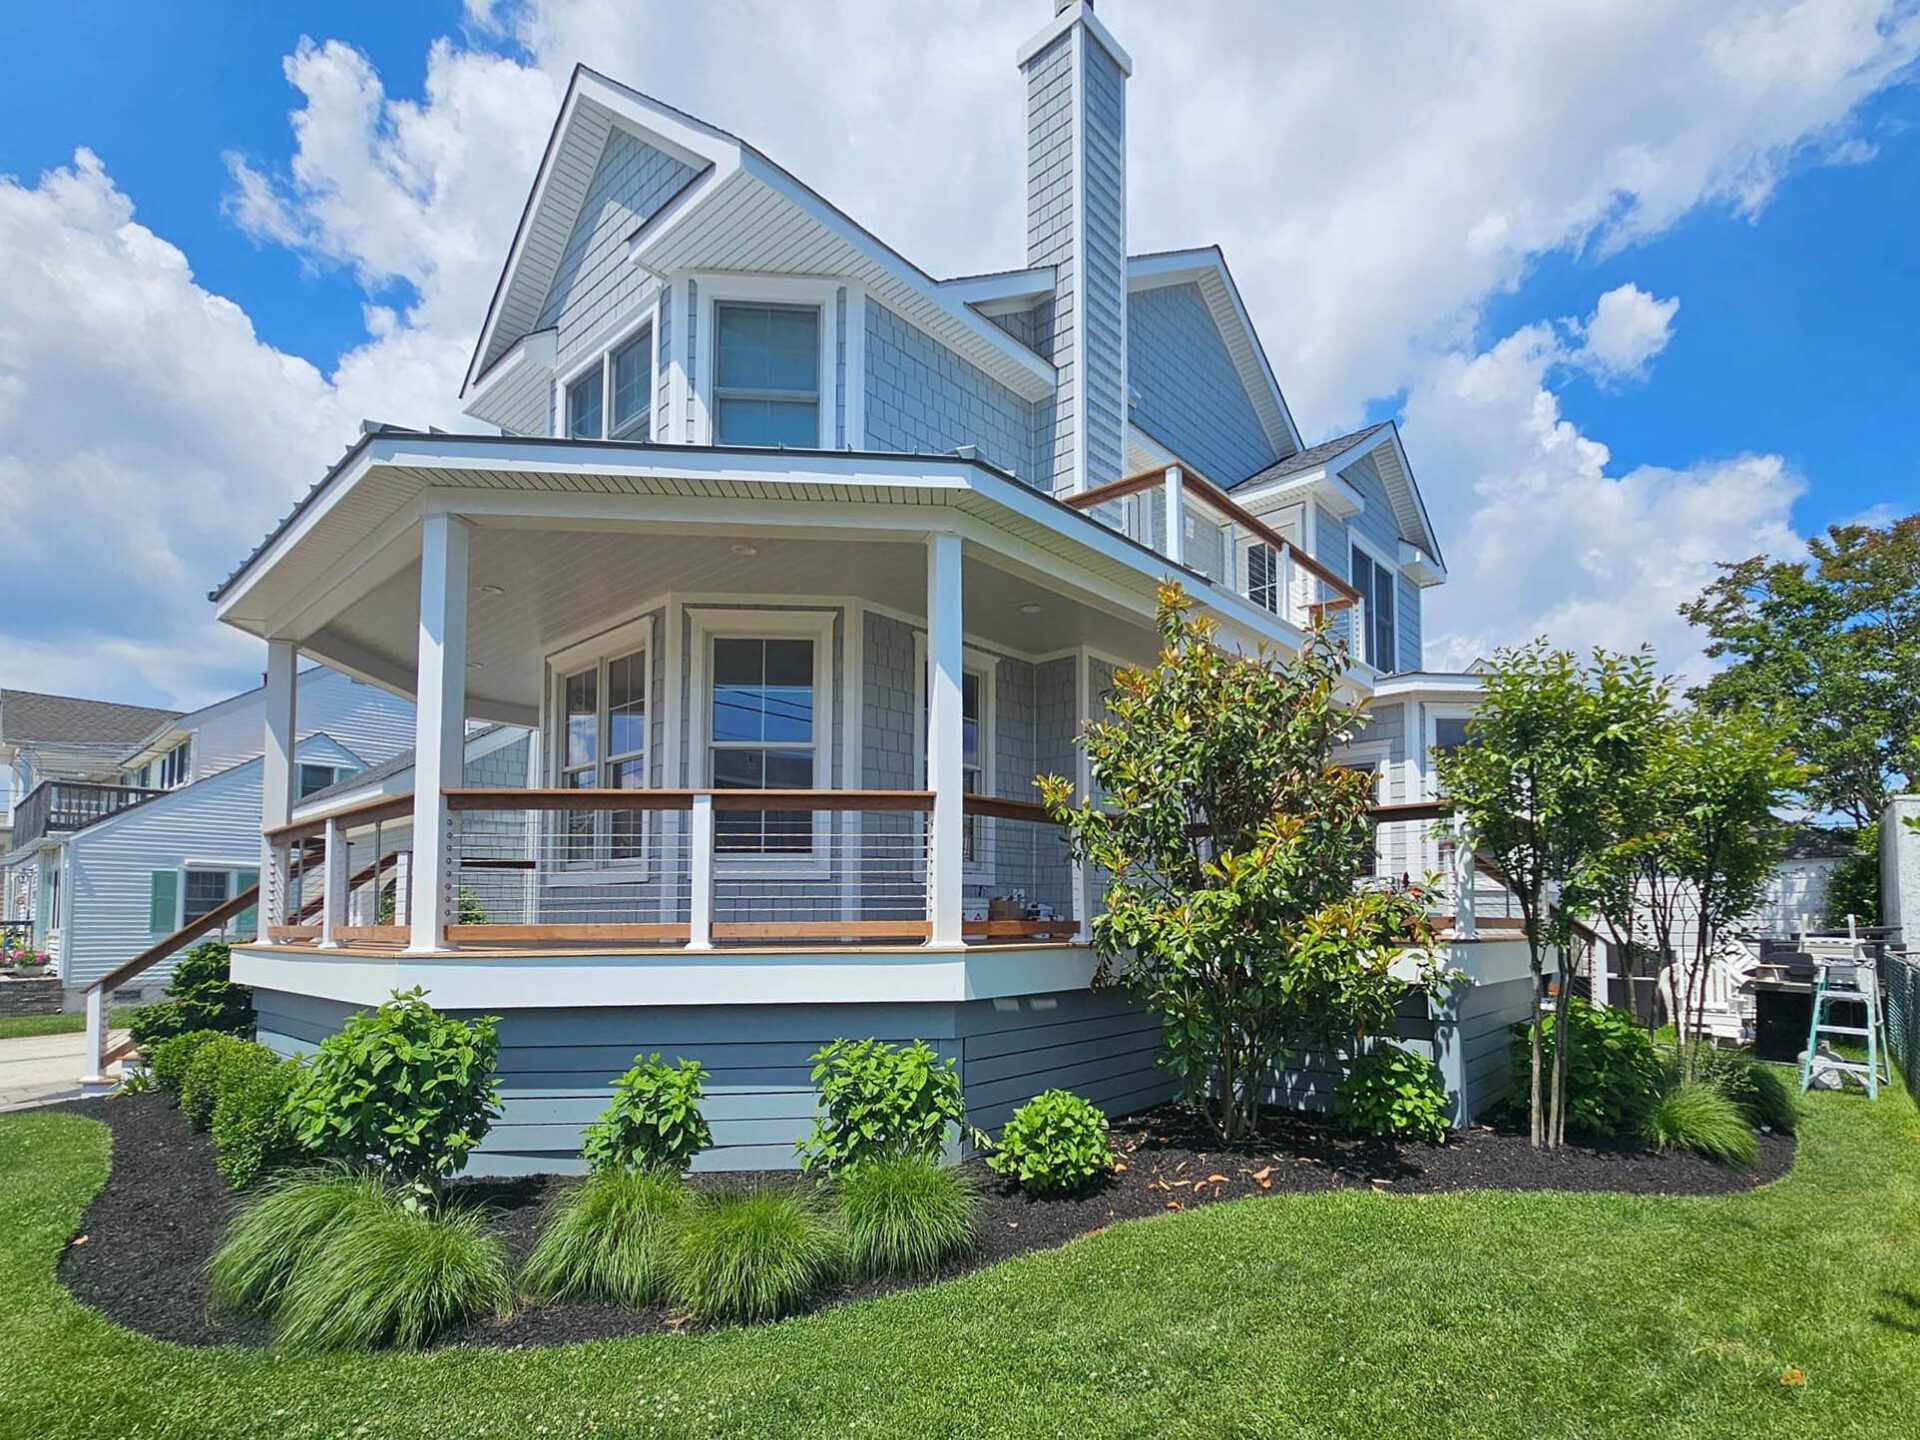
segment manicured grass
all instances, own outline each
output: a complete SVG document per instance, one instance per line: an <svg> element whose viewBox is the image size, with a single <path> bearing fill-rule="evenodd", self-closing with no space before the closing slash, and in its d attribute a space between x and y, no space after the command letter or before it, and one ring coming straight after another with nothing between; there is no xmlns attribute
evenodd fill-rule
<svg viewBox="0 0 1920 1440"><path fill-rule="evenodd" d="M0 1040L82 1032L85 1028L85 1014L78 1012L48 1015L0 1016Z"/></svg>
<svg viewBox="0 0 1920 1440"><path fill-rule="evenodd" d="M1488 1193L1417 1197L1359 1192L1250 1199L1129 1224L947 1283L774 1325L537 1350L324 1356L171 1347L119 1329L70 1300L53 1268L107 1162L105 1130L71 1114L0 1116L0 1436L241 1436L819 1435L1782 1436L1908 1434L1920 1301L1920 1115L1894 1087L1874 1105L1855 1094L1809 1098L1796 1171L1773 1186L1723 1199Z"/></svg>

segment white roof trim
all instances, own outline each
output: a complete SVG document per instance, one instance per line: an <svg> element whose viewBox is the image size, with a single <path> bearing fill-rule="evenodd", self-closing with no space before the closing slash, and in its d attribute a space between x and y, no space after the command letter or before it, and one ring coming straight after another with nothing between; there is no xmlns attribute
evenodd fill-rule
<svg viewBox="0 0 1920 1440"><path fill-rule="evenodd" d="M996 307L1025 308L1053 294L1056 282L1056 269L1052 265L1028 269L954 278L937 283L939 292L963 303L978 307L990 313Z"/></svg>
<svg viewBox="0 0 1920 1440"><path fill-rule="evenodd" d="M631 260L658 275L701 269L834 276L861 287L1030 401L1050 395L1056 383L1055 368L781 168L733 136L580 66L573 78L470 365L463 396L504 356L503 334L523 335L532 326L552 278L550 266L527 263L529 238L536 232L564 239L577 219L578 197L549 199L547 185L562 155L599 151L616 125L696 168L699 173L641 228L629 249Z"/></svg>
<svg viewBox="0 0 1920 1440"><path fill-rule="evenodd" d="M1128 257L1127 267L1129 292L1182 283L1198 283L1268 439L1279 457L1284 458L1305 448L1277 380L1221 252L1216 246L1207 248ZM1229 484L1246 477L1222 477Z"/></svg>
<svg viewBox="0 0 1920 1440"><path fill-rule="evenodd" d="M1107 51L1125 75L1130 77L1132 73L1132 59L1110 31L1097 17L1089 0L1074 0L1016 50L1016 65L1022 66L1075 24L1082 23Z"/></svg>

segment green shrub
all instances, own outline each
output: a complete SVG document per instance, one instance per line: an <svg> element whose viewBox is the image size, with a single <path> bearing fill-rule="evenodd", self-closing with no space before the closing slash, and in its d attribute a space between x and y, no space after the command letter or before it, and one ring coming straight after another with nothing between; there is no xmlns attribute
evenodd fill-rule
<svg viewBox="0 0 1920 1440"><path fill-rule="evenodd" d="M499 1242L485 1233L485 1216L476 1209L419 1209L405 1192L391 1192L378 1206L351 1207L328 1229L295 1269L275 1309L275 1342L294 1350L418 1349L442 1330L489 1310L500 1314L510 1308L512 1293L507 1257Z"/></svg>
<svg viewBox="0 0 1920 1440"><path fill-rule="evenodd" d="M925 1158L891 1157L860 1165L845 1174L838 1183L837 1197L847 1236L850 1262L858 1272L869 1275L890 1272L923 1275L935 1272L944 1261L971 1248L979 1199L976 1187L962 1171Z"/></svg>
<svg viewBox="0 0 1920 1440"><path fill-rule="evenodd" d="M1691 1077L1712 1086L1738 1106L1750 1125L1791 1133L1796 1128L1799 1114L1798 1095L1780 1071L1756 1060L1748 1050L1721 1047L1705 1040L1691 1048ZM1675 1056L1668 1066L1673 1084L1685 1077L1685 1056Z"/></svg>
<svg viewBox="0 0 1920 1440"><path fill-rule="evenodd" d="M954 1059L943 1060L923 1040L900 1048L875 1039L856 1041L840 1039L813 1054L811 1078L820 1091L820 1108L811 1132L797 1144L802 1169L837 1173L873 1159L896 1156L938 1158L946 1145L950 1128L965 1125L961 1087Z"/></svg>
<svg viewBox="0 0 1920 1440"><path fill-rule="evenodd" d="M355 1014L338 1033L323 1041L300 1077L289 1105L295 1133L304 1149L354 1165L370 1165L420 1192L458 1170L499 1113L499 1090L492 1076L497 1054L497 1016L464 1021L436 1012L419 988L396 994L374 1011Z"/></svg>
<svg viewBox="0 0 1920 1440"><path fill-rule="evenodd" d="M669 1296L671 1245L693 1197L678 1178L659 1169L603 1169L566 1188L544 1214L538 1239L522 1273L522 1283L530 1293L549 1299L601 1301L636 1308L661 1302Z"/></svg>
<svg viewBox="0 0 1920 1440"><path fill-rule="evenodd" d="M1577 997L1570 1002L1569 1025L1572 1037L1566 1090L1568 1130L1592 1135L1611 1136L1638 1132L1662 1084L1662 1074L1651 1036L1624 1010L1611 1007L1596 1008ZM1513 1027L1512 1061L1516 1087L1523 1101L1529 1085L1529 1048L1527 1024L1523 1022ZM1557 1037L1557 1017L1549 1016L1543 1022L1542 1082L1550 1074Z"/></svg>
<svg viewBox="0 0 1920 1440"><path fill-rule="evenodd" d="M1352 1134L1370 1137L1414 1138L1441 1144L1447 1135L1452 1105L1437 1065L1430 1058L1390 1043L1379 1043L1357 1058L1333 1092L1332 1110Z"/></svg>
<svg viewBox="0 0 1920 1440"><path fill-rule="evenodd" d="M656 1168L680 1174L688 1168L694 1156L711 1145L713 1136L699 1108L707 1072L696 1060L684 1059L677 1065L668 1065L656 1053L636 1063L615 1082L615 1098L603 1115L586 1130L582 1154L594 1171Z"/></svg>
<svg viewBox="0 0 1920 1440"><path fill-rule="evenodd" d="M293 1163L304 1156L288 1113L288 1100L298 1082L301 1062L290 1058L279 1063L229 1072L228 1082L214 1104L211 1131L216 1150L216 1168L237 1188L246 1188L263 1175Z"/></svg>
<svg viewBox="0 0 1920 1440"><path fill-rule="evenodd" d="M702 1196L688 1213L673 1247L672 1267L675 1292L695 1317L705 1320L765 1321L793 1311L839 1273L845 1257L845 1239L810 1195L792 1188L768 1188L749 1192Z"/></svg>
<svg viewBox="0 0 1920 1440"><path fill-rule="evenodd" d="M278 1059L267 1047L231 1034L219 1034L199 1047L188 1066L180 1086L179 1099L181 1111L197 1129L206 1130L211 1126L214 1109L222 1093L230 1087L243 1083L249 1074L271 1068Z"/></svg>
<svg viewBox="0 0 1920 1440"><path fill-rule="evenodd" d="M1657 1099L1645 1121L1645 1134L1661 1150L1685 1148L1718 1160L1750 1164L1757 1154L1757 1142L1746 1118L1737 1105L1713 1085L1699 1080L1676 1084Z"/></svg>
<svg viewBox="0 0 1920 1440"><path fill-rule="evenodd" d="M1042 1195L1074 1191L1112 1170L1113 1158L1107 1139L1107 1116L1090 1102L1069 1091L1056 1089L1043 1092L1019 1107L1009 1119L987 1164L996 1171L1013 1179L1027 1192Z"/></svg>
<svg viewBox="0 0 1920 1440"><path fill-rule="evenodd" d="M250 988L230 981L230 946L221 940L205 940L187 949L176 962L167 992L170 999L137 1008L126 1019L131 1038L144 1050L172 1036L207 1029L250 1038L255 1031L256 1017Z"/></svg>
<svg viewBox="0 0 1920 1440"><path fill-rule="evenodd" d="M217 1304L274 1312L292 1276L301 1269L333 1228L356 1214L392 1205L393 1190L378 1177L340 1170L295 1176L270 1182L243 1206L230 1223L210 1266L211 1294Z"/></svg>
<svg viewBox="0 0 1920 1440"><path fill-rule="evenodd" d="M222 1036L220 1031L200 1030L173 1036L159 1042L146 1055L147 1062L157 1084L162 1091L177 1098L189 1067L201 1047Z"/></svg>

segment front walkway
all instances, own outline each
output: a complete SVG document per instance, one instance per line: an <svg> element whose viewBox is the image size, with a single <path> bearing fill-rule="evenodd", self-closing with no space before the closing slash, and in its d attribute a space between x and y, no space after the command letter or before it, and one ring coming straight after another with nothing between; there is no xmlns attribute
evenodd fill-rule
<svg viewBox="0 0 1920 1440"><path fill-rule="evenodd" d="M81 1097L80 1078L86 1069L85 1033L78 1032L0 1040L0 1111L16 1110ZM109 1048L124 1036L116 1031L109 1037ZM118 1075L117 1064L108 1073Z"/></svg>

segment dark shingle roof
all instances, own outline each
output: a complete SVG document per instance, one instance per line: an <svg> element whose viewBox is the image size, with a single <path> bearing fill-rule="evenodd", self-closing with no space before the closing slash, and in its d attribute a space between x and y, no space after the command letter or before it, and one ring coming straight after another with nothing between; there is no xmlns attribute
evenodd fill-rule
<svg viewBox="0 0 1920 1440"><path fill-rule="evenodd" d="M20 690L0 690L0 742L9 745L36 743L91 745L130 745L149 736L156 728L179 717L183 712Z"/></svg>
<svg viewBox="0 0 1920 1440"><path fill-rule="evenodd" d="M1812 825L1797 825L1783 845L1780 858L1792 860L1845 858L1855 853L1855 842L1848 832L1832 830Z"/></svg>
<svg viewBox="0 0 1920 1440"><path fill-rule="evenodd" d="M1227 487L1233 489L1281 478L1287 475L1311 470L1351 448L1366 438L1389 429L1388 424L1384 422L1309 447Z"/></svg>

